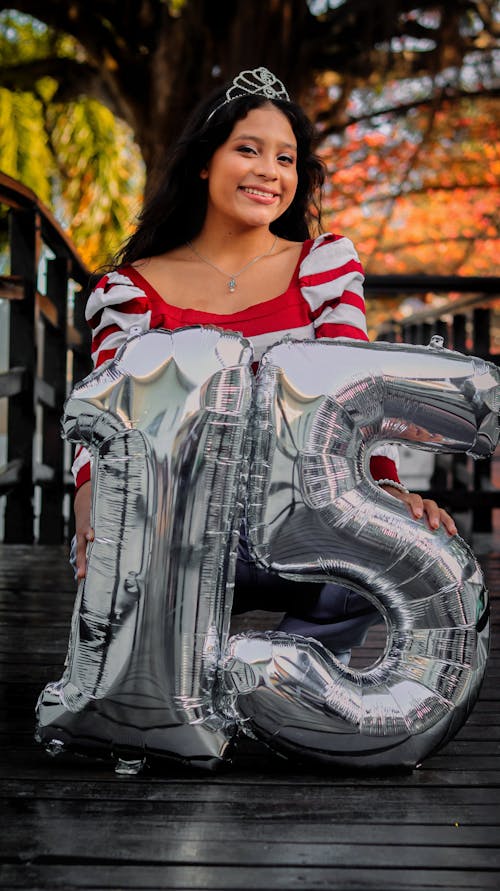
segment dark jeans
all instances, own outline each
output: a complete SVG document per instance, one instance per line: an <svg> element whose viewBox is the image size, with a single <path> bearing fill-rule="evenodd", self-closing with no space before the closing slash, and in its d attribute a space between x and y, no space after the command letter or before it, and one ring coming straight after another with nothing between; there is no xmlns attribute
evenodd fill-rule
<svg viewBox="0 0 500 891"><path fill-rule="evenodd" d="M257 610L286 613L276 630L316 639L347 663L351 647L362 645L370 626L381 621L381 614L361 595L336 583L322 584L289 580L261 569L250 560L246 539L241 535L239 543L232 614L237 614ZM71 542L70 563L76 572L76 537Z"/></svg>
<svg viewBox="0 0 500 891"><path fill-rule="evenodd" d="M246 539L241 535L239 545L236 572L234 603L232 613L236 614L254 610L264 610L286 613L276 630L315 638L338 656L347 655L352 647L362 645L370 626L383 620L380 612L363 596L339 584L333 583L322 584L289 580L258 567L250 560Z"/></svg>

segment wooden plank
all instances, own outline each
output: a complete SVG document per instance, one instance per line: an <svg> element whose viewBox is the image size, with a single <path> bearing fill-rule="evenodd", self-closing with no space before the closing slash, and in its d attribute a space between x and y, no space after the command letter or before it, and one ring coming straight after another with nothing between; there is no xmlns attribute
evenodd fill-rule
<svg viewBox="0 0 500 891"><path fill-rule="evenodd" d="M0 373L0 398L7 398L21 393L24 387L26 370L22 365L18 367L12 368L8 371Z"/></svg>
<svg viewBox="0 0 500 891"><path fill-rule="evenodd" d="M411 318L412 322L430 321L444 315L452 314L457 309L481 305L485 302L485 294L493 296L486 298L486 302L496 304L500 290L500 278L496 276L470 276L448 275L420 274L416 273L404 275L381 275L367 274L365 283L368 294L375 293L379 296L407 293L427 293L431 291L443 293L457 292L471 295L456 301L451 301L434 308L430 307L413 314ZM409 324L406 320L403 324Z"/></svg>
<svg viewBox="0 0 500 891"><path fill-rule="evenodd" d="M262 867L255 861L255 850L252 858L239 868L215 865L209 868L204 864L189 867L151 866L140 863L132 865L72 863L62 866L50 864L39 866L28 863L22 867L4 866L0 873L4 888L22 888L26 891L46 889L74 889L120 891L127 889L161 889L189 891L212 889L216 891L299 891L326 891L367 888L387 891L409 889L480 889L498 891L498 872L463 871L450 868L441 870L428 870L424 868L389 868L385 866L364 868L286 867Z"/></svg>
<svg viewBox="0 0 500 891"><path fill-rule="evenodd" d="M130 847L134 847L146 861L158 854L158 840L153 834L159 831L168 838L169 845L179 842L247 842L252 844L263 842L273 845L302 843L309 834L311 823L298 819L291 823L277 820L259 819L240 822L217 820L208 821L170 820L167 811L143 814L142 809L129 807L127 813L118 814L106 806L102 815L99 801L88 803L81 814L75 810L75 804L72 800L65 806L59 802L51 806L42 836L38 825L41 808L38 802L24 800L18 809L22 820L22 834L31 845L52 847L59 857L75 855L75 849L78 844L81 851L88 847L94 850L96 821L102 816L106 817L102 834L96 843L104 848L104 860L108 854L109 836L113 835L112 852L117 859L130 859ZM422 826L417 829L412 825L396 827L392 824L361 824L337 823L333 825L316 823L314 827L314 845L327 844L350 844L355 832L361 844L423 847L427 845L482 849L494 847L498 844L498 826ZM16 851L16 829L12 822L6 820L3 835L2 853L5 860L10 850L13 858L19 854L19 845ZM5 814L15 815L15 809L7 803Z"/></svg>
<svg viewBox="0 0 500 891"><path fill-rule="evenodd" d="M73 349L79 348L83 351L83 339L82 334L72 325L68 325L68 346Z"/></svg>
<svg viewBox="0 0 500 891"><path fill-rule="evenodd" d="M32 739L35 700L44 682L61 676L75 590L64 547L28 548L21 545L0 550L0 632L0 744L0 806L3 819L1 880L5 889L121 889L192 889L239 891L282 889L357 891L498 888L500 884L500 650L495 635L486 684L470 718L453 741L416 771L349 771L284 761L253 740L240 739L231 765L214 775L204 776L158 759L139 777L116 777L111 758L103 762L66 755L52 760ZM500 559L487 558L488 573L495 581L494 611L499 618ZM384 634L376 632L363 657L374 653Z"/></svg>
<svg viewBox="0 0 500 891"><path fill-rule="evenodd" d="M13 300L23 300L25 295L24 286L24 281L22 275L0 275L0 299Z"/></svg>
<svg viewBox="0 0 500 891"><path fill-rule="evenodd" d="M36 483L42 487L42 490L46 489L55 479L55 469L46 464L37 462L35 463L33 476ZM61 520L60 524L62 527L62 512L60 516Z"/></svg>
<svg viewBox="0 0 500 891"><path fill-rule="evenodd" d="M252 866L255 862L255 845L243 838L228 845L223 835L219 840L194 839L172 839L166 835L162 819L145 824L136 832L130 831L131 815L127 819L116 822L115 817L108 825L106 808L101 814L94 813L88 823L75 815L57 826L57 835L51 820L42 833L37 833L39 820L24 827L17 842L8 831L4 837L2 847L4 860L17 859L20 843L25 858L32 862L73 860L75 864L88 861L120 864L128 862L169 866L175 864L194 867L199 864L214 866ZM351 841L344 843L338 842L333 831L331 840L319 843L314 840L277 843L262 839L259 849L259 868L271 866L288 867L328 867L347 868L352 865L353 846ZM427 842L425 869L447 869L452 864L456 870L481 870L488 862L488 869L500 871L500 852L493 847L461 846L458 836L454 845L433 845ZM397 829L386 843L373 844L368 826L367 834L360 838L356 846L356 865L360 868L387 868L388 859L394 857L396 846L398 868L422 869L422 845L397 842ZM95 826L96 819L102 821L103 829L96 839ZM90 857L82 853L87 849L92 852Z"/></svg>
<svg viewBox="0 0 500 891"><path fill-rule="evenodd" d="M11 488L19 483L22 477L23 473L24 462L22 458L9 461L0 472L0 491L10 490Z"/></svg>
<svg viewBox="0 0 500 891"><path fill-rule="evenodd" d="M72 267L72 276L78 283L83 284L88 278L89 273L77 253L74 245L60 224L49 209L40 201L34 192L23 184L4 173L0 171L0 191L2 203L6 203L15 209L39 214L41 234L45 243L53 250L56 255L66 255L71 259Z"/></svg>
<svg viewBox="0 0 500 891"><path fill-rule="evenodd" d="M56 328L60 326L59 313L57 307L51 299L46 295L36 292L36 305L38 310L45 318L48 321Z"/></svg>
<svg viewBox="0 0 500 891"><path fill-rule="evenodd" d="M178 812L193 813L202 805L216 813L218 807L223 809L218 818L229 819L229 810L250 816L263 807L265 814L272 794L273 817L321 820L326 816L335 822L354 821L394 823L399 821L401 812L405 811L403 822L414 822L432 813L439 824L453 825L460 813L485 811L485 823L500 825L500 792L483 774L480 785L470 786L468 772L463 772L451 781L450 772L419 771L372 773L351 770L348 775L342 768L311 772L310 768L301 770L294 762L272 759L252 773L235 763L216 774L201 775L179 765L157 760L154 769L131 779L113 775L113 762L73 756L48 757L41 747L34 747L23 766L9 754L9 767L2 765L2 797L15 795L15 783L29 797L36 791L38 799L90 799L115 801L117 808L126 801L166 802ZM342 788L342 809L333 791L336 787ZM448 786L444 802L442 785ZM206 819L201 810L196 818Z"/></svg>
<svg viewBox="0 0 500 891"><path fill-rule="evenodd" d="M40 378L35 379L35 399L44 406L51 408L54 408L56 404L56 387L47 381Z"/></svg>
<svg viewBox="0 0 500 891"><path fill-rule="evenodd" d="M366 790L384 788L390 781L392 789L403 791L452 785L456 789L489 789L492 793L492 800L498 801L497 791L500 787L500 761L498 757L492 767L472 768L470 757L466 767L430 766L412 772L372 773L351 772L347 774L340 769L310 775L310 767L301 771L293 761L285 762L274 757L265 747L251 757L235 754L233 762L217 774L203 777L203 783L220 787L272 787L273 794L286 794L286 788L291 785L303 793L312 789L316 795L318 784L331 789L341 787L343 796L349 794L356 781ZM121 779L114 776L114 764L111 760L94 763L94 759L81 760L69 755L52 758L33 742L34 716L33 710L30 734L17 745L15 755L12 751L12 731L2 751L10 766L0 769L1 784L0 797L8 797L15 794L15 787L30 789L41 797L60 797L86 799L90 796L102 797L107 791L111 797L115 794L126 797ZM166 782L169 786L169 800L184 800L184 786L194 787L202 782L202 777L167 761L157 758L153 769L141 777L141 798L145 794L142 787L149 784L153 793L158 782ZM113 786L114 782L121 782L118 793ZM75 776L82 773L82 782L76 782ZM135 786L128 790L133 797L136 793ZM259 794L264 796L269 793L262 790ZM185 798L190 801L191 791ZM479 801L485 797L479 793Z"/></svg>

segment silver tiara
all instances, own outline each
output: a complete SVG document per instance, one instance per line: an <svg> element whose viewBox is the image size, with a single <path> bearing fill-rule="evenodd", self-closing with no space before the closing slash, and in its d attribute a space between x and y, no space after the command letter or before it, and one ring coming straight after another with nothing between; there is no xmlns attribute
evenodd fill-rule
<svg viewBox="0 0 500 891"><path fill-rule="evenodd" d="M225 100L218 105L210 114L207 119L207 123L215 113L226 104L235 99L247 95L260 95L270 99L278 99L289 101L291 100L283 83L265 67L260 67L252 70L245 70L241 72L235 77L227 91Z"/></svg>

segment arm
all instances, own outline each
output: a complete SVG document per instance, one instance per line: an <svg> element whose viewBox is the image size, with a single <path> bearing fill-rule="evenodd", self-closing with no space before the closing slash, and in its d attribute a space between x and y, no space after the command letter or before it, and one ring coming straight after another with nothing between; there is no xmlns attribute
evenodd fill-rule
<svg viewBox="0 0 500 891"><path fill-rule="evenodd" d="M345 337L367 341L366 317L363 290L364 275L360 261L352 243L349 239L334 235L324 235L316 239L309 254L305 257L300 270L300 284L302 293L309 305L317 338L326 337L330 338ZM453 519L433 501L405 490L399 479L396 462L397 450L394 446L380 446L370 459L370 472L376 482L384 480L380 488L407 504L411 514L418 520L425 516L431 529L436 529L442 523L451 536L457 532Z"/></svg>
<svg viewBox="0 0 500 891"><path fill-rule="evenodd" d="M86 574L86 550L88 542L94 540L94 531L91 526L90 522L91 502L91 484L89 479L76 490L74 502L75 524L76 550L76 576L78 580L84 578Z"/></svg>
<svg viewBox="0 0 500 891"><path fill-rule="evenodd" d="M126 341L132 327L140 328L143 332L149 329L151 320L148 298L124 273L112 272L101 279L89 296L85 314L92 331L92 359L95 368L114 356L119 347ZM86 571L86 550L88 542L94 539L94 532L90 524L91 502L91 458L88 450L81 446L76 449L72 470L75 480L76 491L74 504L75 518L77 569L77 579L84 578Z"/></svg>

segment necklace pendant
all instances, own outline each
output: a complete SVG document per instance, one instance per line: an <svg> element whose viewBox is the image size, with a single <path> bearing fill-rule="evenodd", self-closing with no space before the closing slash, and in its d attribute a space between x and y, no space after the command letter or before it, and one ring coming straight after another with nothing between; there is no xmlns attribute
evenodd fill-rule
<svg viewBox="0 0 500 891"><path fill-rule="evenodd" d="M231 278L228 283L228 287L231 294L234 292L236 288L236 281L234 277L231 277Z"/></svg>

